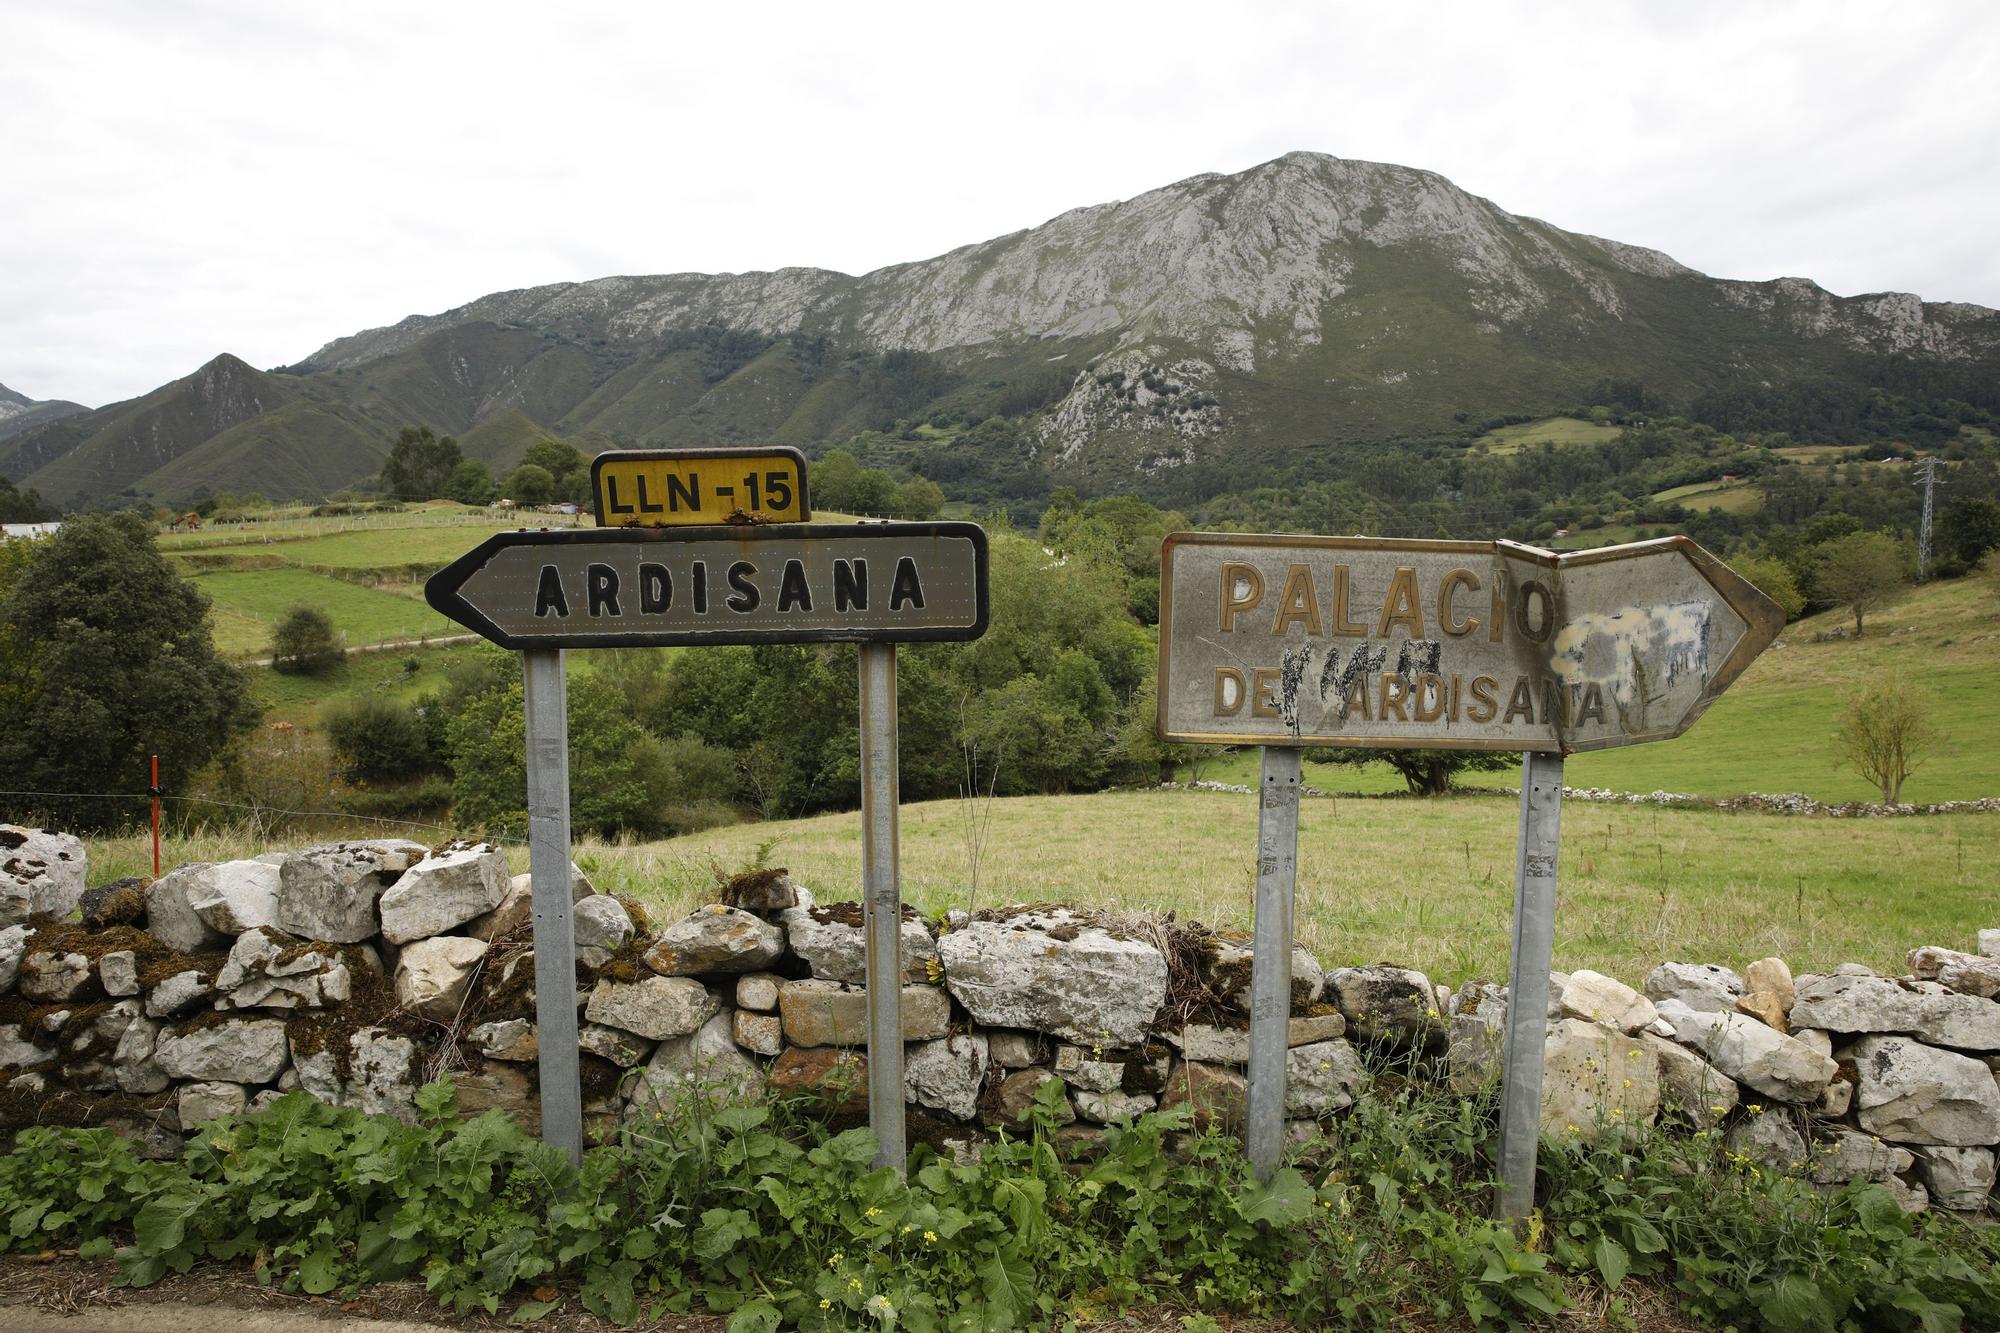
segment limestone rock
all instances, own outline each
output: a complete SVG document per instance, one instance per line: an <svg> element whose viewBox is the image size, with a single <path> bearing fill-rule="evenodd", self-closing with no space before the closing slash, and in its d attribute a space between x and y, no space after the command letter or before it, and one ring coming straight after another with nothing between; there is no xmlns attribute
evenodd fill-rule
<svg viewBox="0 0 2000 1333"><path fill-rule="evenodd" d="M735 987L735 999L737 1007L763 1013L775 1012L779 1002L779 990L784 978L768 973L753 973L738 977Z"/></svg>
<svg viewBox="0 0 2000 1333"><path fill-rule="evenodd" d="M517 1120L528 1133L539 1134L541 1126L541 1108L538 1088L527 1070L502 1062L494 1062L475 1072L460 1072L452 1076L460 1112L467 1116L475 1116L490 1110L502 1111Z"/></svg>
<svg viewBox="0 0 2000 1333"><path fill-rule="evenodd" d="M1462 1095L1476 1091L1488 1082L1499 1078L1505 1038L1506 1014L1504 1000L1497 1004L1489 1002L1468 1009L1461 998L1458 1009L1448 1018L1446 1047L1446 1081L1451 1090Z"/></svg>
<svg viewBox="0 0 2000 1333"><path fill-rule="evenodd" d="M573 905L573 932L577 959L592 970L603 967L633 936L635 927L625 906L609 895L591 895Z"/></svg>
<svg viewBox="0 0 2000 1333"><path fill-rule="evenodd" d="M1176 1064L1169 1076L1167 1088L1160 1101L1161 1111L1170 1111L1186 1105L1192 1111L1196 1125L1203 1128L1213 1127L1228 1132L1241 1132L1247 1113L1248 1081L1242 1073L1230 1067L1183 1061Z"/></svg>
<svg viewBox="0 0 2000 1333"><path fill-rule="evenodd" d="M1250 936L1232 932L1213 937L1211 950L1202 967L1203 981L1217 994L1229 1000L1244 1015L1250 1015L1254 952ZM1299 1012L1319 1002L1326 992L1326 975L1317 959L1305 947L1294 944L1291 961L1291 1007L1293 1012Z"/></svg>
<svg viewBox="0 0 2000 1333"><path fill-rule="evenodd" d="M1923 1044L1907 1037L1874 1035L1862 1038L1840 1054L1841 1065L1854 1069L1856 1120L1863 1130L1900 1143L1969 1147L2000 1144L2000 1084L1982 1061Z"/></svg>
<svg viewBox="0 0 2000 1333"><path fill-rule="evenodd" d="M214 984L232 1008L317 1008L349 999L352 977L346 962L334 949L301 949L298 942L270 928L258 927L239 936Z"/></svg>
<svg viewBox="0 0 2000 1333"><path fill-rule="evenodd" d="M1737 1012L1754 1018L1781 1033L1788 1033L1787 1008L1780 994L1770 991L1752 991L1738 998L1735 1007Z"/></svg>
<svg viewBox="0 0 2000 1333"><path fill-rule="evenodd" d="M786 1040L794 1046L811 1047L866 1044L867 1038L867 991L829 981L806 979L784 982L780 989L779 1007ZM905 985L901 994L901 1028L904 1041L936 1040L947 1035L950 1021L950 1001L943 989L933 986Z"/></svg>
<svg viewBox="0 0 2000 1333"><path fill-rule="evenodd" d="M288 856L281 864L276 926L285 932L305 939L358 944L379 932L377 904L385 889L428 853L424 845L398 838L374 841L350 841L316 846Z"/></svg>
<svg viewBox="0 0 2000 1333"><path fill-rule="evenodd" d="M1053 1066L1054 1072L1072 1089L1106 1092L1122 1087L1125 1073L1125 1061L1121 1058L1100 1059L1092 1050L1064 1043L1057 1048Z"/></svg>
<svg viewBox="0 0 2000 1333"><path fill-rule="evenodd" d="M381 935L392 944L402 945L444 934L497 908L510 889L505 854L489 844L455 844L410 866L379 898Z"/></svg>
<svg viewBox="0 0 2000 1333"><path fill-rule="evenodd" d="M1644 993L1657 1005L1666 1000L1676 1000L1694 1012L1733 1012L1735 999L1746 991L1744 979L1732 970L1715 965L1668 962L1657 967L1647 976Z"/></svg>
<svg viewBox="0 0 2000 1333"><path fill-rule="evenodd" d="M189 888L188 906L201 921L220 935L232 937L260 927L275 926L280 867L251 859L212 864Z"/></svg>
<svg viewBox="0 0 2000 1333"><path fill-rule="evenodd" d="M1820 1054L1831 1057L1833 1052L1832 1035L1820 1029L1802 1028L1793 1030L1790 1035L1809 1046Z"/></svg>
<svg viewBox="0 0 2000 1333"><path fill-rule="evenodd" d="M1327 974L1329 994L1346 1020L1350 1032L1357 1041L1398 1045L1424 1045L1442 1034L1442 1025L1430 982L1422 973L1398 967L1382 965L1356 968L1338 968Z"/></svg>
<svg viewBox="0 0 2000 1333"><path fill-rule="evenodd" d="M833 1114L864 1114L869 1107L866 1057L859 1051L843 1048L823 1047L810 1049L788 1048L774 1061L767 1074L767 1087L778 1095L807 1097L826 1103L826 1109Z"/></svg>
<svg viewBox="0 0 2000 1333"><path fill-rule="evenodd" d="M1979 930L1977 938L1978 954L1985 958L2000 958L2000 928Z"/></svg>
<svg viewBox="0 0 2000 1333"><path fill-rule="evenodd" d="M507 1062L532 1062L539 1057L539 1044L535 1025L528 1020L517 1018L483 1023L472 1028L468 1034L469 1042L486 1058Z"/></svg>
<svg viewBox="0 0 2000 1333"><path fill-rule="evenodd" d="M1934 980L1957 993L1985 998L2000 997L2000 957L1968 954L1933 946L1911 950L1908 959L1912 977L1922 980Z"/></svg>
<svg viewBox="0 0 2000 1333"><path fill-rule="evenodd" d="M1793 1025L1844 1034L1911 1032L1917 1027L1921 1007L1919 995L1888 979L1869 974L1837 972L1833 975L1801 978L1790 1018Z"/></svg>
<svg viewBox="0 0 2000 1333"><path fill-rule="evenodd" d="M736 876L729 884L727 894L733 907L760 914L776 913L795 907L800 901L798 892L788 873L782 868Z"/></svg>
<svg viewBox="0 0 2000 1333"><path fill-rule="evenodd" d="M1047 1040L1039 1033L1015 1030L999 1030L986 1033L991 1064L1009 1070L1026 1068L1043 1064L1049 1058Z"/></svg>
<svg viewBox="0 0 2000 1333"><path fill-rule="evenodd" d="M150 1018L165 1018L175 1016L208 999L213 993L213 987L207 974L197 969L188 969L170 975L157 984L146 996L145 1011Z"/></svg>
<svg viewBox="0 0 2000 1333"><path fill-rule="evenodd" d="M1631 1137L1656 1120L1662 1098L1658 1061L1647 1057L1646 1048L1637 1040L1586 1021L1572 1018L1551 1022L1545 1044L1540 1111L1542 1132L1550 1137L1593 1139L1606 1134Z"/></svg>
<svg viewBox="0 0 2000 1333"><path fill-rule="evenodd" d="M370 1114L386 1114L410 1124L415 1122L416 1048L412 1040L372 1026L349 1034L347 1042L347 1072L343 1077L333 1050L304 1048L295 1042L291 1050L301 1089L329 1105L354 1107Z"/></svg>
<svg viewBox="0 0 2000 1333"><path fill-rule="evenodd" d="M1920 1158L1924 1177L1931 1199L1938 1207L1952 1211L1973 1212L1985 1209L1992 1195L1996 1178L1996 1154L1991 1148L1935 1146L1925 1149Z"/></svg>
<svg viewBox="0 0 2000 1333"><path fill-rule="evenodd" d="M1291 1118L1321 1118L1351 1106L1367 1085L1368 1077L1353 1046L1346 1040L1338 1038L1289 1048L1286 1057L1285 1115Z"/></svg>
<svg viewBox="0 0 2000 1333"><path fill-rule="evenodd" d="M213 863L195 863L178 867L155 880L146 891L146 929L159 943L176 952L193 953L218 949L227 946L228 938L209 925L193 909L192 902L197 897L206 900L211 896L218 866Z"/></svg>
<svg viewBox="0 0 2000 1333"><path fill-rule="evenodd" d="M177 1104L180 1123L184 1130L215 1119L245 1114L247 1108L247 1097L244 1087L238 1083L208 1081L185 1084L178 1092Z"/></svg>
<svg viewBox="0 0 2000 1333"><path fill-rule="evenodd" d="M1179 1030L1170 1030L1162 1035L1167 1044L1175 1046L1186 1059L1207 1063L1247 1065L1249 1058L1249 1031L1247 1027L1220 1026L1212 1024L1192 1023ZM1292 1048L1340 1038L1346 1033L1346 1021L1337 1011L1323 1015L1292 1017L1287 1021L1287 1047Z"/></svg>
<svg viewBox="0 0 2000 1333"><path fill-rule="evenodd" d="M681 977L720 973L742 973L762 971L780 958L786 949L786 934L780 928L748 912L711 903L663 930L644 956L647 967L662 975Z"/></svg>
<svg viewBox="0 0 2000 1333"><path fill-rule="evenodd" d="M579 1027L579 1047L584 1051L604 1059L621 1068L631 1068L644 1062L651 1056L655 1042L607 1025L587 1022Z"/></svg>
<svg viewBox="0 0 2000 1333"><path fill-rule="evenodd" d="M1781 958L1773 956L1750 963L1743 975L1745 994L1764 992L1776 997L1782 1011L1788 1014L1795 999L1796 990L1794 977L1787 963Z"/></svg>
<svg viewBox="0 0 2000 1333"><path fill-rule="evenodd" d="M155 1057L163 1070L174 1079L260 1084L272 1082L284 1067L288 1056L285 1023L275 1019L229 1019L207 1025L163 1030L156 1040Z"/></svg>
<svg viewBox="0 0 2000 1333"><path fill-rule="evenodd" d="M116 950L101 955L98 961L99 980L107 995L121 997L137 995L141 989L138 974L136 953L131 950Z"/></svg>
<svg viewBox="0 0 2000 1333"><path fill-rule="evenodd" d="M0 824L0 925L15 925L38 913L66 919L75 909L84 891L87 875L87 851L80 839L67 834L11 824Z"/></svg>
<svg viewBox="0 0 2000 1333"><path fill-rule="evenodd" d="M115 1082L121 1091L136 1095L150 1095L164 1090L171 1084L171 1078L159 1065L154 1056L161 1024L140 1015L127 1025L114 1051L112 1065Z"/></svg>
<svg viewBox="0 0 2000 1333"><path fill-rule="evenodd" d="M92 930L103 930L119 926L144 927L146 916L146 891L152 882L148 877L128 876L104 885L86 889L78 901L81 923Z"/></svg>
<svg viewBox="0 0 2000 1333"><path fill-rule="evenodd" d="M909 1045L905 1058L906 1099L964 1121L974 1118L990 1061L986 1038L976 1035L961 1035Z"/></svg>
<svg viewBox="0 0 2000 1333"><path fill-rule="evenodd" d="M2000 1051L2000 1003L1973 995L1956 993L1925 993L1917 996L1917 1016L1910 1033L1929 1044L1976 1052Z"/></svg>
<svg viewBox="0 0 2000 1333"><path fill-rule="evenodd" d="M988 1089L980 1101L978 1112L984 1123L995 1128L1016 1129L1026 1126L1043 1086L1057 1079L1055 1075L1044 1069L1024 1069L1010 1074ZM1056 1105L1053 1118L1057 1125L1074 1123L1075 1112L1066 1098Z"/></svg>
<svg viewBox="0 0 2000 1333"><path fill-rule="evenodd" d="M782 1021L779 1015L751 1010L737 1009L734 1013L733 1035L738 1045L754 1053L767 1056L776 1056L782 1052L785 1044Z"/></svg>
<svg viewBox="0 0 2000 1333"><path fill-rule="evenodd" d="M21 965L28 950L28 940L35 933L30 927L23 925L13 925L0 930L0 994L14 989Z"/></svg>
<svg viewBox="0 0 2000 1333"><path fill-rule="evenodd" d="M28 999L43 1003L67 1003L81 994L95 981L94 969L89 959L77 952L30 951L22 962L17 983L20 993Z"/></svg>
<svg viewBox="0 0 2000 1333"><path fill-rule="evenodd" d="M1799 1175L1807 1169L1809 1154L1806 1142L1787 1116L1773 1111L1748 1117L1730 1129L1725 1140L1728 1148L1771 1170Z"/></svg>
<svg viewBox="0 0 2000 1333"><path fill-rule="evenodd" d="M1811 1104L1819 1098L1836 1070L1835 1062L1812 1047L1743 1014L1692 1010L1677 1001L1668 1000L1659 1005L1662 1017L1674 1026L1677 1041L1700 1050L1719 1072L1773 1099L1796 1104Z"/></svg>
<svg viewBox="0 0 2000 1333"><path fill-rule="evenodd" d="M401 950L396 967L394 983L398 1005L443 1024L456 1020L488 946L469 937L440 935L421 939Z"/></svg>
<svg viewBox="0 0 2000 1333"><path fill-rule="evenodd" d="M1829 1084L1813 1107L1814 1111L1824 1119L1837 1120L1844 1118L1851 1107L1855 1085L1843 1078L1836 1076Z"/></svg>
<svg viewBox="0 0 2000 1333"><path fill-rule="evenodd" d="M1114 1124L1148 1113L1158 1106L1158 1096L1148 1093L1127 1093L1122 1091L1096 1092L1085 1090L1074 1090L1071 1095L1071 1101L1078 1115L1084 1120L1100 1124Z"/></svg>
<svg viewBox="0 0 2000 1333"><path fill-rule="evenodd" d="M1657 1020L1659 1016L1653 1002L1623 983L1591 970L1579 970L1569 975L1559 1002L1564 1016L1612 1026L1628 1034L1635 1033Z"/></svg>
<svg viewBox="0 0 2000 1333"><path fill-rule="evenodd" d="M21 1070L44 1063L53 1057L53 1053L35 1044L25 1027L18 1024L0 1024L0 1071Z"/></svg>
<svg viewBox="0 0 2000 1333"><path fill-rule="evenodd" d="M642 976L630 983L602 977L591 993L586 1008L586 1019L657 1041L692 1034L722 1008L719 1000L697 981L681 977Z"/></svg>
<svg viewBox="0 0 2000 1333"><path fill-rule="evenodd" d="M859 984L866 982L866 949L860 905L849 902L820 906L803 903L778 914L783 934L793 953L806 962L813 977ZM899 932L900 964L905 981L934 981L933 965L939 961L939 948L924 923L906 910Z"/></svg>
<svg viewBox="0 0 2000 1333"><path fill-rule="evenodd" d="M1914 1159L1909 1151L1884 1143L1881 1139L1837 1125L1825 1139L1810 1145L1806 1175L1810 1182L1821 1185L1837 1185L1863 1179L1883 1183L1911 1169Z"/></svg>
<svg viewBox="0 0 2000 1333"><path fill-rule="evenodd" d="M1696 1129L1712 1129L1720 1125L1740 1103L1740 1089L1734 1080L1724 1075L1700 1056L1673 1041L1646 1032L1636 1036L1640 1044L1657 1062L1662 1091L1662 1109L1678 1114Z"/></svg>

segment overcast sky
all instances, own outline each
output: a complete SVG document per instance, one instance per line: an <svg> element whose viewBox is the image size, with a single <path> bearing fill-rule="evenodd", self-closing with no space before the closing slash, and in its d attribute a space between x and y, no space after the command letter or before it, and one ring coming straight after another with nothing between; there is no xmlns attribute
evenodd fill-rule
<svg viewBox="0 0 2000 1333"><path fill-rule="evenodd" d="M1237 171L1297 148L1429 168L1519 214L1662 250L1709 274L1750 279L1803 274L1842 294L1891 289L2000 307L2000 6L1991 1L1862 3L1188 4L846 4L296 3L273 0L0 0L0 381L31 396L99 404L145 392L227 349L262 367L296 361L334 337L514 287L616 274L821 266L858 273L1036 224L1070 207L1130 196L1202 171Z"/></svg>

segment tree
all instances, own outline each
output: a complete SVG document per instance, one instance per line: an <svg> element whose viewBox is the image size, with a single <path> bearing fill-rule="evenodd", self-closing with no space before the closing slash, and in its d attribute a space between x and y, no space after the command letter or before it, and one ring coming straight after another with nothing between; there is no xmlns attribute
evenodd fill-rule
<svg viewBox="0 0 2000 1333"><path fill-rule="evenodd" d="M477 460L463 459L455 466L444 489L445 498L467 505L486 505L496 498L497 492L486 464Z"/></svg>
<svg viewBox="0 0 2000 1333"><path fill-rule="evenodd" d="M546 469L536 464L523 464L510 473L502 485L506 495L518 504L533 505L547 504L552 499L555 489L554 479Z"/></svg>
<svg viewBox="0 0 2000 1333"><path fill-rule="evenodd" d="M1959 501L1947 510L1938 523L1939 550L1942 556L1940 567L1950 566L1962 571L1975 568L1988 552L2000 547L2000 505L1991 500L1977 497Z"/></svg>
<svg viewBox="0 0 2000 1333"><path fill-rule="evenodd" d="M1501 752L1416 749L1380 749L1361 747L1338 747L1323 749L1307 749L1304 757L1313 762L1357 767L1374 762L1385 762L1402 777L1410 794L1422 796L1440 796L1451 790L1453 779L1461 772L1498 772L1516 767L1519 762L1517 755Z"/></svg>
<svg viewBox="0 0 2000 1333"><path fill-rule="evenodd" d="M1896 542L1880 532L1857 532L1825 542L1817 553L1814 570L1816 593L1834 605L1848 608L1853 613L1856 638L1864 636L1864 614L1894 602L1904 588L1903 556Z"/></svg>
<svg viewBox="0 0 2000 1333"><path fill-rule="evenodd" d="M1782 609L1788 621L1796 619L1805 609L1806 601L1789 567L1782 561L1767 555L1744 555L1727 562L1733 571L1763 592Z"/></svg>
<svg viewBox="0 0 2000 1333"><path fill-rule="evenodd" d="M941 489L933 482L920 476L897 487L890 502L890 512L899 519L918 521L934 519L941 510L945 498Z"/></svg>
<svg viewBox="0 0 2000 1333"><path fill-rule="evenodd" d="M644 750L650 737L625 715L619 692L587 676L571 675L568 684L568 705L571 817L574 827L610 836L625 828L649 829L657 812L650 806L645 774L653 760ZM449 724L453 769L453 817L458 824L498 835L525 836L527 825L523 686L518 674L501 687L474 696Z"/></svg>
<svg viewBox="0 0 2000 1333"><path fill-rule="evenodd" d="M183 790L190 775L256 718L239 671L217 659L209 629L207 596L177 575L156 550L150 526L134 514L72 517L53 538L40 543L0 602L0 769L12 789L64 793L142 793L148 785L148 754L159 753L163 786ZM138 799L0 797L0 807L19 820L34 814L76 828L111 828L140 816L146 805Z"/></svg>
<svg viewBox="0 0 2000 1333"><path fill-rule="evenodd" d="M444 497L461 459L459 445L453 437L437 437L426 425L402 428L385 462L381 475L382 484L392 497L401 500L424 500Z"/></svg>
<svg viewBox="0 0 2000 1333"><path fill-rule="evenodd" d="M56 511L45 503L39 493L33 489L17 489L13 481L5 476L0 476L0 522L13 522L28 523L52 520L58 516Z"/></svg>
<svg viewBox="0 0 2000 1333"><path fill-rule="evenodd" d="M300 605L292 607L274 630L270 646L273 669L286 673L316 675L329 669L343 660L344 653L331 618L319 608Z"/></svg>
<svg viewBox="0 0 2000 1333"><path fill-rule="evenodd" d="M1934 702L1927 693L1908 684L1899 674L1889 672L1847 699L1834 737L1839 758L1879 790L1884 804L1898 804L1903 783L1935 750L1939 735L1930 720Z"/></svg>
<svg viewBox="0 0 2000 1333"><path fill-rule="evenodd" d="M563 483L576 473L584 469L587 460L580 451L568 443L552 438L544 438L529 447L522 460L522 464L537 466L547 471L555 483Z"/></svg>
<svg viewBox="0 0 2000 1333"><path fill-rule="evenodd" d="M398 699L369 695L338 705L329 712L325 724L329 740L341 760L347 778L370 783L397 782L431 771L438 766L439 758L433 751L424 720L413 706Z"/></svg>

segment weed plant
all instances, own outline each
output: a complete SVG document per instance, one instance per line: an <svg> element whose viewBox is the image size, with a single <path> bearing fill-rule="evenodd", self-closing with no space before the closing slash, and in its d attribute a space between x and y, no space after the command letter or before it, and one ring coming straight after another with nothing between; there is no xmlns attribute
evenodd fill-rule
<svg viewBox="0 0 2000 1333"><path fill-rule="evenodd" d="M0 1244L11 1250L77 1245L86 1257L115 1258L120 1282L140 1287L206 1260L247 1260L262 1280L307 1293L349 1293L368 1283L415 1278L452 1311L512 1309L519 1323L544 1317L567 1298L620 1323L703 1307L728 1314L731 1330L980 1330L1073 1325L1140 1304L1285 1316L1301 1326L1390 1327L1425 1320L1484 1329L1551 1323L1581 1305L1630 1324L1630 1283L1669 1293L1692 1316L1719 1326L1774 1329L1921 1328L1931 1332L2000 1326L2000 1241L1948 1218L1913 1222L1880 1186L1821 1193L1735 1160L1706 1138L1549 1147L1543 1209L1523 1232L1489 1219L1492 1100L1443 1095L1389 1075L1330 1135L1259 1186L1231 1138L1196 1129L1183 1109L1111 1127L1096 1155L1076 1161L1055 1133L1063 1089L1047 1084L1024 1133L988 1145L976 1161L954 1161L919 1146L906 1178L871 1166L876 1144L866 1128L834 1133L805 1101L718 1107L696 1095L659 1118L627 1122L616 1143L588 1151L579 1168L498 1112L462 1119L448 1082L422 1089L414 1126L289 1094L261 1113L203 1125L174 1161L143 1161L111 1130L25 1129L0 1162Z"/></svg>

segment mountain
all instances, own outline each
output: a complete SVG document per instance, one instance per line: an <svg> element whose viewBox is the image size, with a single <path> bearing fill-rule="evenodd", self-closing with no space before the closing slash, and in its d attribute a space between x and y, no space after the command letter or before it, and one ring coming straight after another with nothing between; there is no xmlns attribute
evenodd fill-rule
<svg viewBox="0 0 2000 1333"><path fill-rule="evenodd" d="M856 277L818 269L609 278L511 291L332 341L293 367L261 373L228 356L143 398L26 432L0 453L0 471L67 502L126 492L179 499L206 487L309 496L371 476L398 426L419 421L464 436L488 464L504 469L543 430L586 442L666 446L745 441L815 444L929 420L956 424L924 466L976 472L1002 451L1046 484L1188 493L1283 480L1302 460L1370 439L1465 430L1467 420L1577 406L1603 381L1641 381L1649 394L1672 405L1809 384L1922 389L1935 399L1971 399L2000 382L2000 314L1896 293L1840 298L1799 277L1751 283L1708 278L1657 252L1515 216L1427 171L1296 152L1235 175L1203 174L1125 201L1072 210L1032 229ZM962 429L996 415L1014 423L1006 432Z"/></svg>
<svg viewBox="0 0 2000 1333"><path fill-rule="evenodd" d="M89 411L83 405L63 400L32 400L0 383L0 441L63 418Z"/></svg>

